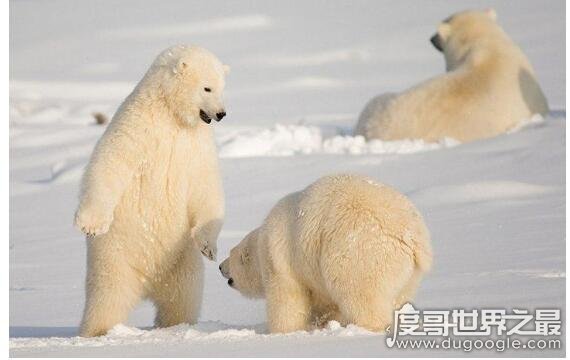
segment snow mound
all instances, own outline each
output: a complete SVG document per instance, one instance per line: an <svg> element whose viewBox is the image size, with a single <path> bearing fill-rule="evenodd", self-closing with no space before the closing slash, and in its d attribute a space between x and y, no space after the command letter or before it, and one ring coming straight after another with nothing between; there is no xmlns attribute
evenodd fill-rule
<svg viewBox="0 0 570 360"><path fill-rule="evenodd" d="M221 342L248 341L256 339L281 338L304 338L308 336L319 337L348 337L377 336L381 335L353 325L342 326L336 321L329 322L324 328L311 331L300 331L284 334L267 334L264 325L260 325L248 327L235 327L219 322L210 321L191 325L183 324L167 328L151 329L141 329L120 324L112 328L107 335L95 338L69 337L29 338L10 338L10 349L21 348L54 347L95 347L109 345L163 344L174 344L198 342L212 342L217 343Z"/></svg>
<svg viewBox="0 0 570 360"><path fill-rule="evenodd" d="M343 127L332 127L297 124L292 125L277 124L270 128L252 128L236 131L232 135L221 137L219 155L223 158L236 158L266 156L288 156L314 154L348 154L355 155L378 154L409 154L458 146L460 142L452 138L443 138L433 144L420 139L409 139L393 141L372 140L368 141L362 136L354 136ZM524 129L542 126L546 120L539 113L528 119L524 119L506 133L515 133Z"/></svg>
<svg viewBox="0 0 570 360"><path fill-rule="evenodd" d="M411 140L389 141L373 140L367 142L363 136L353 136L345 133L342 128L336 128L331 131L323 127L303 125L287 125L277 124L271 128L259 129L249 129L236 132L220 143L220 158L230 158L264 156L290 156L302 154L350 154L354 155L369 154L407 154L456 146L460 143L454 139L446 138L436 143L429 143L422 140Z"/></svg>

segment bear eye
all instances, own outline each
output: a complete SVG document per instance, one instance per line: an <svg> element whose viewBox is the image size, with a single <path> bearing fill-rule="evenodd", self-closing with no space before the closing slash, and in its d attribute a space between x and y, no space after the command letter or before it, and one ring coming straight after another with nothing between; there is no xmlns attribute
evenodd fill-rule
<svg viewBox="0 0 570 360"><path fill-rule="evenodd" d="M211 92L211 88L207 87L205 87L204 90L206 92Z"/></svg>

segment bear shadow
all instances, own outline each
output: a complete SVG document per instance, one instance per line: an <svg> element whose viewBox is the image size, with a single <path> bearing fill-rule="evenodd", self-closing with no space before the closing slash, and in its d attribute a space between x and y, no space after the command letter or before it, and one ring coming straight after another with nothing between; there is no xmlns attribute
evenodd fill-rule
<svg viewBox="0 0 570 360"><path fill-rule="evenodd" d="M543 109L542 110L537 99L542 99L546 104L546 100L538 83L535 78L527 69L521 68L519 71L518 76L519 88L523 99L529 111L533 114L541 113Z"/></svg>
<svg viewBox="0 0 570 360"><path fill-rule="evenodd" d="M9 338L29 338L52 337L71 337L78 336L79 331L79 327L60 327L28 326L9 326Z"/></svg>

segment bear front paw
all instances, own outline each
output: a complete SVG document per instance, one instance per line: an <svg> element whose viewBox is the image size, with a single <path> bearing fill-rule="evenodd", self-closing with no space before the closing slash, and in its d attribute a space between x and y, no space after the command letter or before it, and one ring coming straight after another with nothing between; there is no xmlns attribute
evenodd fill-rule
<svg viewBox="0 0 570 360"><path fill-rule="evenodd" d="M76 228L78 229L88 236L92 237L104 234L108 231L113 220L112 214L111 216L100 213L96 211L79 209L76 214L74 223Z"/></svg>
<svg viewBox="0 0 570 360"><path fill-rule="evenodd" d="M216 237L212 237L211 233L213 233L209 227L200 226L196 226L191 229L191 233L190 233L194 246L201 252L203 256L212 261L216 261L217 254Z"/></svg>
<svg viewBox="0 0 570 360"><path fill-rule="evenodd" d="M203 244L200 249L201 253L208 259L212 261L216 261L217 254L217 250L216 247L208 244Z"/></svg>

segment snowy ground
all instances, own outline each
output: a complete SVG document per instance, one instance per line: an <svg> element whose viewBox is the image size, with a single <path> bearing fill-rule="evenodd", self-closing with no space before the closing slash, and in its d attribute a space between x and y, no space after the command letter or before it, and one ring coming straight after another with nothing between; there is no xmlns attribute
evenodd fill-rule
<svg viewBox="0 0 570 360"><path fill-rule="evenodd" d="M384 337L354 327L342 328L334 324L319 332L267 335L263 302L247 300L228 287L213 263L207 263L204 302L199 324L152 331L152 307L146 303L137 308L127 324L116 327L106 338L82 339L75 336L84 300L85 240L71 225L75 208L78 181L93 146L104 128L94 125L90 113L100 110L110 115L140 77L158 51L176 42L197 43L208 47L232 66L227 95L229 116L216 126L227 200L227 218L219 242L219 259L261 220L281 195L300 189L324 174L344 171L368 174L407 193L422 211L432 232L436 265L417 294L416 305L421 308L518 308L565 307L565 76L564 1L514 1L508 2L451 1L351 2L218 2L158 2L64 1L45 2L29 0L10 3L10 353L14 356L391 356L462 355L458 352L395 350L386 348ZM449 139L433 145L415 141L365 143L350 132L364 103L375 94L402 89L443 70L443 60L428 42L437 22L458 9L495 6L504 27L529 55L554 111L544 122L536 121L518 132L471 144L459 144ZM522 350L503 354L527 356L564 354L564 350L535 353ZM484 357L496 352L473 352Z"/></svg>

